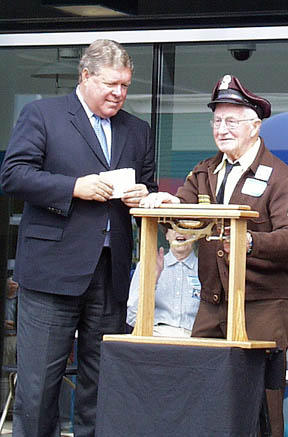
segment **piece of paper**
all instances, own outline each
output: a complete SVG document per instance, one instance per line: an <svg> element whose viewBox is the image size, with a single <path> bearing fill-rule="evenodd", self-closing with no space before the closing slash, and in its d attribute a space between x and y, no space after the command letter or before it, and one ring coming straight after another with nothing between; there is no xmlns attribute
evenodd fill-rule
<svg viewBox="0 0 288 437"><path fill-rule="evenodd" d="M125 191L135 185L135 169L131 168L125 168L121 169L113 170L105 172L100 172L100 176L108 182L112 184L114 188L113 193L111 198L121 198L124 194Z"/></svg>

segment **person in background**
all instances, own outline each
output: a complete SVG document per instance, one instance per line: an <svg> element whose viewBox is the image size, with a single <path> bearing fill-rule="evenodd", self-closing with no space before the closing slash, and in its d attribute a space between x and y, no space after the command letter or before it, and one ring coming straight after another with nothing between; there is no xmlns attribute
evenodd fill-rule
<svg viewBox="0 0 288 437"><path fill-rule="evenodd" d="M200 301L200 283L198 277L198 261L196 251L196 246L191 239L191 235L186 233L185 236L165 224L160 226L165 230L166 239L169 243L170 247L169 251L164 257L164 248L160 247L157 257L156 274L155 303L154 324L153 335L157 336L186 337L190 337L193 325L198 309ZM140 263L138 263L131 282L127 307L127 324L134 327L136 321L139 291L140 271Z"/></svg>
<svg viewBox="0 0 288 437"><path fill-rule="evenodd" d="M12 277L8 277L6 284L5 314L4 327L4 336L3 359L3 364L8 366L16 364L16 353L17 331L17 311L18 289L18 283L13 280Z"/></svg>
<svg viewBox="0 0 288 437"><path fill-rule="evenodd" d="M211 203L249 205L253 211L259 211L259 219L248 219L246 243L247 253L245 308L247 333L249 339L276 341L278 347L286 352L288 344L288 270L287 266L288 250L288 216L287 212L288 198L288 166L268 150L259 134L262 120L270 116L271 108L270 102L246 89L236 77L228 74L219 80L213 90L211 100L208 105L213 110L213 118L211 122L215 142L219 150L217 155L199 163L188 176L183 186L179 188L175 197L168 193L152 194L140 203L146 207L155 207L162 203L197 203L200 195L204 195L209 198ZM211 241L202 238L199 242L199 276L201 284L201 300L198 314L193 327L192 336L199 337L226 338L227 322L228 265L229 242ZM282 375L282 390L267 390L268 407L273 437L282 437L284 432L283 401L285 386L285 370Z"/></svg>
<svg viewBox="0 0 288 437"><path fill-rule="evenodd" d="M126 314L133 241L129 207L138 207L140 199L158 188L154 180L154 148L148 123L122 110L132 78L133 62L127 52L119 43L109 40L97 40L87 48L79 64L79 84L70 95L34 101L23 108L16 125L6 152L1 172L2 190L26 201L19 230L14 279L19 283L17 339L18 377L13 422L13 435L20 437L54 437L60 435L58 404L60 386L75 335L78 330L77 355L78 369L75 404L74 437L94 437L95 429L100 350L103 334L122 333L126 328ZM135 182L117 198L112 197L115 186L104 176L108 170L127 169L135 170Z"/></svg>

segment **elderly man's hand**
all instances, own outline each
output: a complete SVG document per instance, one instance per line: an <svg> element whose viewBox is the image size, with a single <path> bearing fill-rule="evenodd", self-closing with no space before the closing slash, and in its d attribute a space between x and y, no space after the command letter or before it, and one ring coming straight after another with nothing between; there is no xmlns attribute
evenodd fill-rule
<svg viewBox="0 0 288 437"><path fill-rule="evenodd" d="M131 208L133 207L137 207L139 206L139 202L149 194L147 187L143 184L135 184L134 186L127 190L125 192L121 199L125 205Z"/></svg>
<svg viewBox="0 0 288 437"><path fill-rule="evenodd" d="M163 192L159 192L157 193L150 193L148 196L141 200L139 206L145 208L156 208L158 207L163 203L177 204L181 202L180 201L177 197L170 194L171 193Z"/></svg>
<svg viewBox="0 0 288 437"><path fill-rule="evenodd" d="M230 227L225 227L225 231L224 234L225 238L223 241L223 245L224 251L228 254L230 254ZM251 253L253 242L252 237L250 232L247 232L246 235L246 253L249 254Z"/></svg>

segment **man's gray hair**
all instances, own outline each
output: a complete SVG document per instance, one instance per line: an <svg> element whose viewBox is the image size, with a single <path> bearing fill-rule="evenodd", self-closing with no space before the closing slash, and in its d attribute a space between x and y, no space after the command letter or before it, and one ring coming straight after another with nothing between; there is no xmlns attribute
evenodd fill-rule
<svg viewBox="0 0 288 437"><path fill-rule="evenodd" d="M87 68L90 74L98 74L100 69L103 67L122 68L129 68L132 73L134 68L132 59L122 45L116 41L104 39L100 39L93 42L85 51L79 63L79 68L80 80L83 69Z"/></svg>

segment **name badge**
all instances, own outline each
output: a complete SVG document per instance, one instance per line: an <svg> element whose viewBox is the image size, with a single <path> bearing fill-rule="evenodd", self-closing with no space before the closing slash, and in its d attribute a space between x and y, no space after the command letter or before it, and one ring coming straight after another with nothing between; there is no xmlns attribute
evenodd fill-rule
<svg viewBox="0 0 288 437"><path fill-rule="evenodd" d="M190 282L189 286L190 285L192 289L192 297L194 297L198 299L200 299L201 288L201 284L199 280L198 276L194 276L188 275L188 278Z"/></svg>
<svg viewBox="0 0 288 437"><path fill-rule="evenodd" d="M268 181L271 175L273 168L263 165L259 165L256 172L255 177L257 179L259 179L263 181Z"/></svg>
<svg viewBox="0 0 288 437"><path fill-rule="evenodd" d="M264 192L267 186L267 184L265 181L256 179L248 178L247 178L244 184L241 192L244 194L249 195L255 197L260 197Z"/></svg>

